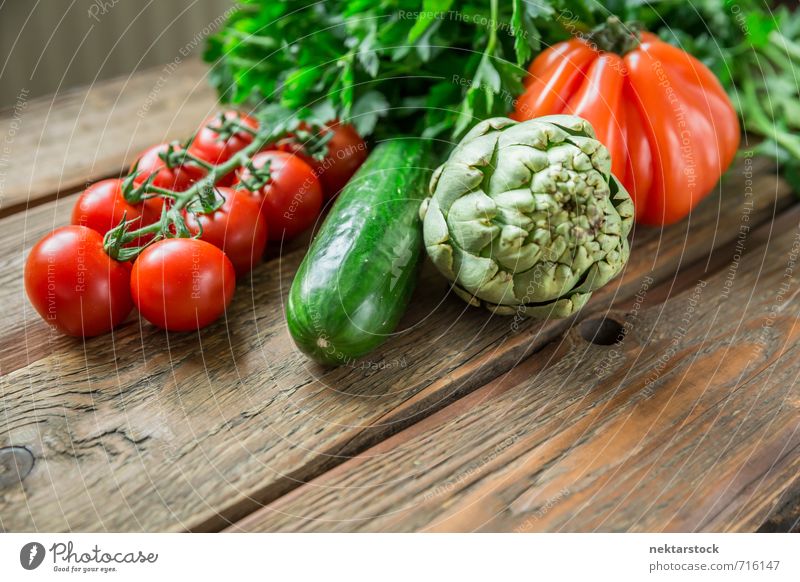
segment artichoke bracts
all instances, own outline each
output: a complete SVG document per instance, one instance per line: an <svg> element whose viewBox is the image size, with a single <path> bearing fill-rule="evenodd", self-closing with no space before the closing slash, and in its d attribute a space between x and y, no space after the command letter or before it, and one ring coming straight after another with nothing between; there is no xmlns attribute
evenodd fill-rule
<svg viewBox="0 0 800 582"><path fill-rule="evenodd" d="M610 172L611 163L607 148L595 139L593 128L584 120L575 116L557 115L521 122L498 117L479 122L455 148L447 161L435 171L430 184L430 195L420 207L426 250L439 271L451 281L455 292L471 304L486 307L499 314L518 314L537 317L567 317L585 306L592 293L620 273L629 257L628 234L632 226L634 210L630 195Z"/></svg>

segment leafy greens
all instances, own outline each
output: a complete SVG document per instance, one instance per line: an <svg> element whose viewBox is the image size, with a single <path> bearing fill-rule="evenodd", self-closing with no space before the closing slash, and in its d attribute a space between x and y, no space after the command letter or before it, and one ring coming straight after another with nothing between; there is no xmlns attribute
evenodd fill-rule
<svg viewBox="0 0 800 582"><path fill-rule="evenodd" d="M637 22L704 61L726 87L746 129L765 138L758 150L779 159L800 190L800 102L797 71L800 63L800 14L764 0L552 0L240 0L239 8L208 44L205 58L213 64L212 80L224 101L235 103L278 103L290 109L312 108L322 117L349 120L363 136L423 135L448 140L456 139L478 119L508 114L521 90L525 67L540 50L575 34L588 32L614 14L626 22Z"/></svg>

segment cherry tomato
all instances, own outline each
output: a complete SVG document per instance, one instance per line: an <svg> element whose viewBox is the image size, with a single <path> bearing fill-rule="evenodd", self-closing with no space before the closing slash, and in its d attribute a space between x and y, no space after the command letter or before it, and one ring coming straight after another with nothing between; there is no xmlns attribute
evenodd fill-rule
<svg viewBox="0 0 800 582"><path fill-rule="evenodd" d="M221 250L209 243L198 239L173 238L159 241L144 250L136 259L131 275L130 288L134 303L140 312L150 323L170 331L192 331L209 325L220 317L232 300L235 284L235 273L233 265Z"/></svg>
<svg viewBox="0 0 800 582"><path fill-rule="evenodd" d="M34 246L26 262L24 275L26 292L31 303L44 320L65 334L78 337L90 337L106 333L124 321L132 310L133 305L130 293L130 271L121 263L110 258L103 249L103 236L96 231L83 226L74 225L58 228L46 236Z"/></svg>
<svg viewBox="0 0 800 582"><path fill-rule="evenodd" d="M333 135L327 145L327 154L322 161L315 160L312 166L321 182L327 199L331 198L338 194L365 160L368 155L366 144L352 125L336 123L329 128L333 131Z"/></svg>
<svg viewBox="0 0 800 582"><path fill-rule="evenodd" d="M159 155L168 149L169 144L158 144L144 151L137 160L138 166L134 164L139 173L134 182L138 185L145 181L152 173L157 174L152 183L155 186L177 192L183 192L205 175L205 170L194 165L188 164L169 169Z"/></svg>
<svg viewBox="0 0 800 582"><path fill-rule="evenodd" d="M226 140L220 138L219 132L212 128L220 128L219 116L213 116L205 120L195 137L189 149L190 153L207 162L218 165L227 161L236 153L251 143L253 138L249 133L242 131L235 133ZM230 110L223 113L226 119L239 118L242 123L254 129L258 129L258 122L253 118L235 111ZM235 170L217 180L217 185L228 186L235 182Z"/></svg>
<svg viewBox="0 0 800 582"><path fill-rule="evenodd" d="M322 160L318 160L307 154L302 144L298 143L294 135L286 138L270 149L277 149L298 155L313 168L322 186L326 200L335 197L347 183L368 156L368 152L366 144L352 125L335 122L322 131L323 134L332 131L333 135L327 143L327 154Z"/></svg>
<svg viewBox="0 0 800 582"><path fill-rule="evenodd" d="M126 220L137 220L131 228L136 229L156 222L160 217L160 202L153 199L134 205L127 202L124 197L122 189L123 179L109 179L100 181L91 185L81 193L72 211L71 224L85 226L103 235L120 223L124 216ZM130 246L143 244L153 237L147 237L130 243Z"/></svg>
<svg viewBox="0 0 800 582"><path fill-rule="evenodd" d="M283 237L291 238L312 226L320 214L323 199L322 189L313 169L298 156L282 151L267 151L256 154L251 161L255 168L260 168L269 163L270 179L258 192L250 193L260 200L262 212L266 218L270 240L279 240ZM246 181L254 179L246 167L239 171L240 179Z"/></svg>
<svg viewBox="0 0 800 582"><path fill-rule="evenodd" d="M247 274L260 259L266 246L268 229L266 221L260 211L260 202L250 194L225 187L217 187L218 192L226 199L223 205L213 213L196 215L191 213L185 214L188 227L193 234L197 234L202 226L201 240L204 240L223 250L233 265L238 276Z"/></svg>

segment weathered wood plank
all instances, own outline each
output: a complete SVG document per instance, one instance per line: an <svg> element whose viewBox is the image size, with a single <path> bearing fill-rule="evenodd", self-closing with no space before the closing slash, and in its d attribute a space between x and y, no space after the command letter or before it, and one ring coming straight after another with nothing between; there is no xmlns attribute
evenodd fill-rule
<svg viewBox="0 0 800 582"><path fill-rule="evenodd" d="M302 252L294 252L259 267L250 280L242 283L227 320L196 335L167 335L135 320L112 336L84 342L56 343L1 378L0 446L26 446L35 454L36 464L21 486L0 490L0 527L10 530L108 529L126 530L215 529L241 517L354 454L396 432L495 377L564 332L570 322L522 322L515 332L508 318L491 317L447 296L443 281L429 270L423 274L412 308L401 326L403 331L359 366L326 371L310 364L293 350L283 319L282 301ZM759 166L754 199L745 197L742 165L728 177L723 196L710 198L687 223L663 231L643 230L635 234L636 251L624 277L605 290L591 303L594 311L637 292L645 275L671 284L680 264L729 258L746 203L755 200L748 220L764 221L789 203L788 188L763 166ZM49 344L44 323L24 321L21 330L28 345ZM10 252L20 261L1 270L13 282L20 277L22 251Z"/></svg>
<svg viewBox="0 0 800 582"><path fill-rule="evenodd" d="M560 340L502 377L242 520L231 530L526 531L697 531L753 531L767 518L800 471L800 278L800 208L796 208L747 239L751 250L732 271L727 268L691 281L688 288L662 302L646 289L627 311L612 310L608 315L623 324L628 333L620 345L602 346L587 342L577 326Z"/></svg>
<svg viewBox="0 0 800 582"><path fill-rule="evenodd" d="M207 68L197 60L189 59L171 69L160 67L132 75L69 91L52 98L39 99L27 102L24 93L15 107L0 113L0 133L2 144L0 155L0 215L7 215L44 200L52 199L57 193L74 191L91 181L114 174L128 167L138 153L150 145L175 139L184 139L195 131L199 123L216 108L216 98L206 79Z"/></svg>

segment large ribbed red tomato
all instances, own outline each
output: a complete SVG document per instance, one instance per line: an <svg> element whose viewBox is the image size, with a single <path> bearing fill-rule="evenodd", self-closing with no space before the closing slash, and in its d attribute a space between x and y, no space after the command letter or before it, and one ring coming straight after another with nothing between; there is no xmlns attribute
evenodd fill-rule
<svg viewBox="0 0 800 582"><path fill-rule="evenodd" d="M628 189L635 203L637 220L645 224L657 225L673 223L687 216L693 207L713 189L719 178L732 162L739 144L740 132L737 116L724 89L708 68L689 54L645 32L633 38L634 48L621 55L599 49L591 40L575 39L557 44L540 54L530 66L525 92L518 101L512 117L520 121L552 114L575 114L591 122L598 137L608 148L612 157L612 171Z"/></svg>

